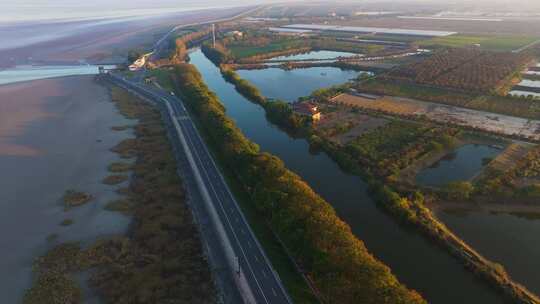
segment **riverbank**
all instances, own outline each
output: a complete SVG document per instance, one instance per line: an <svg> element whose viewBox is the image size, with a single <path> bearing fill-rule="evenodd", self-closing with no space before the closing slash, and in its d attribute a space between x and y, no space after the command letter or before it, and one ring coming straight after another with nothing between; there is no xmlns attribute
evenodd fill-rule
<svg viewBox="0 0 540 304"><path fill-rule="evenodd" d="M269 223L275 232L281 239L300 267L314 283L325 301L337 301L341 303L355 303L359 301L367 303L423 303L424 301L419 294L406 288L391 274L390 269L372 256L364 246L362 242L353 236L348 226L338 218L329 204L311 190L298 176L287 169L279 159L269 153L260 153L256 145L247 139L226 115L223 106L215 96L211 94L194 66L184 64L176 67L176 82L180 89L177 93L185 97L211 141L211 146L218 150L222 161L226 161L226 169L236 176L243 189L253 200L254 207ZM299 227L303 227L303 233L295 233ZM329 270L334 274L330 277L326 274ZM328 258L319 259L320 255Z"/></svg>
<svg viewBox="0 0 540 304"><path fill-rule="evenodd" d="M540 301L536 296L521 285L513 281L505 271L503 267L488 260L466 244L441 223L424 205L424 200L415 196L409 197L402 197L387 186L383 186L373 180L374 176L359 167L359 163L349 159L346 163L338 146L323 143L319 145L346 169L361 175L372 181L371 188L378 202L392 214L401 220L415 226L446 249L451 254L464 263L465 267L469 268L482 277L511 299L519 303L536 303ZM239 77L234 77L231 71L226 71L224 78L233 83L245 97L259 104L264 98L258 89Z"/></svg>

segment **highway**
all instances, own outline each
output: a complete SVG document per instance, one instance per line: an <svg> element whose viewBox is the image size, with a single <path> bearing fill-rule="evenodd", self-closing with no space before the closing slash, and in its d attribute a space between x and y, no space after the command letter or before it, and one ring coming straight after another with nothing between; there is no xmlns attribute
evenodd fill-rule
<svg viewBox="0 0 540 304"><path fill-rule="evenodd" d="M175 147L175 153L185 153L190 160L192 173L197 177L199 190L204 194L206 202L211 204L208 208L210 213L214 212L217 218L213 218L215 227L222 236L221 241L225 242L223 250L225 255L234 254L234 263L229 264L230 275L234 276L241 293L245 295L243 298L245 303L270 303L275 304L292 303L278 276L274 270L246 220L212 156L205 144L182 101L177 97L159 89L128 81L122 78L111 74L107 78L115 84L154 102L165 113L169 116L174 124L166 124L169 134L173 134L182 143L182 147ZM242 286L242 281L246 281L248 286Z"/></svg>

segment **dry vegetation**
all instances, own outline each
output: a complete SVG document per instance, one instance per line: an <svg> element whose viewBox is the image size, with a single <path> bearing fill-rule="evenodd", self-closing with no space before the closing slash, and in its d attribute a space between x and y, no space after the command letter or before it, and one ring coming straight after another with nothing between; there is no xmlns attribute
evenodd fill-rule
<svg viewBox="0 0 540 304"><path fill-rule="evenodd" d="M126 175L111 175L106 177L105 177L102 182L105 184L110 185L116 185L122 183L130 178Z"/></svg>
<svg viewBox="0 0 540 304"><path fill-rule="evenodd" d="M64 195L62 199L64 204L65 209L67 210L73 207L75 207L83 205L89 202L92 198L90 194L73 190L67 190Z"/></svg>
<svg viewBox="0 0 540 304"><path fill-rule="evenodd" d="M489 167L502 172L506 171L513 167L516 163L526 155L530 148L529 146L521 144L516 143L512 143L501 153L494 159L489 163Z"/></svg>
<svg viewBox="0 0 540 304"><path fill-rule="evenodd" d="M133 223L128 237L115 237L98 241L85 249L75 242L59 245L37 260L34 269L36 277L33 285L24 298L24 304L77 304L82 302L81 291L73 277L73 273L93 269L90 284L98 293L105 303L216 303L216 296L209 268L202 252L200 239L185 202L186 198L177 175L175 161L158 111L147 104L136 100L125 92L113 87L113 99L123 114L128 113L130 118L137 118L139 122L135 129L136 139L131 139L118 146L128 149L130 156L136 156L137 160L133 167L134 177L131 181L129 191L125 188L120 192L129 194L125 200L110 203L107 208L124 212L128 211L133 214Z"/></svg>

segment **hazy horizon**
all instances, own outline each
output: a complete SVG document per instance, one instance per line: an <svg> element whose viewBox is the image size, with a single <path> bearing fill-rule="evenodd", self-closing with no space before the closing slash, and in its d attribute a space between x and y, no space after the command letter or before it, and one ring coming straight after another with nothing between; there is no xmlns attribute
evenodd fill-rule
<svg viewBox="0 0 540 304"><path fill-rule="evenodd" d="M456 0L452 1L440 0L368 0L360 2L347 0L341 1L267 0L203 0L199 1L193 0L156 0L151 2L140 0L118 0L113 2L109 0L94 0L90 2L82 3L77 0L19 0L15 2L3 4L2 13L0 17L0 23L60 20L70 20L135 17L148 17L170 13L174 13L204 9L211 9L277 3L299 3L305 5L335 4L343 6L349 4L356 6L371 5L379 3L383 5L399 4L401 5L409 3L413 4L434 5L454 10L481 9L500 12L532 12L540 13L540 1L528 0Z"/></svg>

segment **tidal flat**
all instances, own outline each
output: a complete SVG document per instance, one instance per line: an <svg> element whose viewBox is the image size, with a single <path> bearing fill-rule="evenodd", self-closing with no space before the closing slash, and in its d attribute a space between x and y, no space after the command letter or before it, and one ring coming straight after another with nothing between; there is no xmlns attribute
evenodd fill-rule
<svg viewBox="0 0 540 304"><path fill-rule="evenodd" d="M120 125L128 125L133 122L120 115L111 100L106 88L95 83L93 76L76 76L19 83L0 87L0 203L0 246L2 254L0 261L0 292L4 303L19 303L32 281L32 267L34 260L58 244L73 241L80 241L84 244L90 243L101 237L126 233L130 219L120 213L107 211L104 207L111 201L121 197L113 186L106 185L100 182L110 174L107 167L112 163L120 161L120 157L110 149L123 140L133 136L131 129L113 132L112 127ZM83 205L65 210L62 198L68 189L90 194L92 199ZM72 224L68 226L59 225L69 218Z"/></svg>

